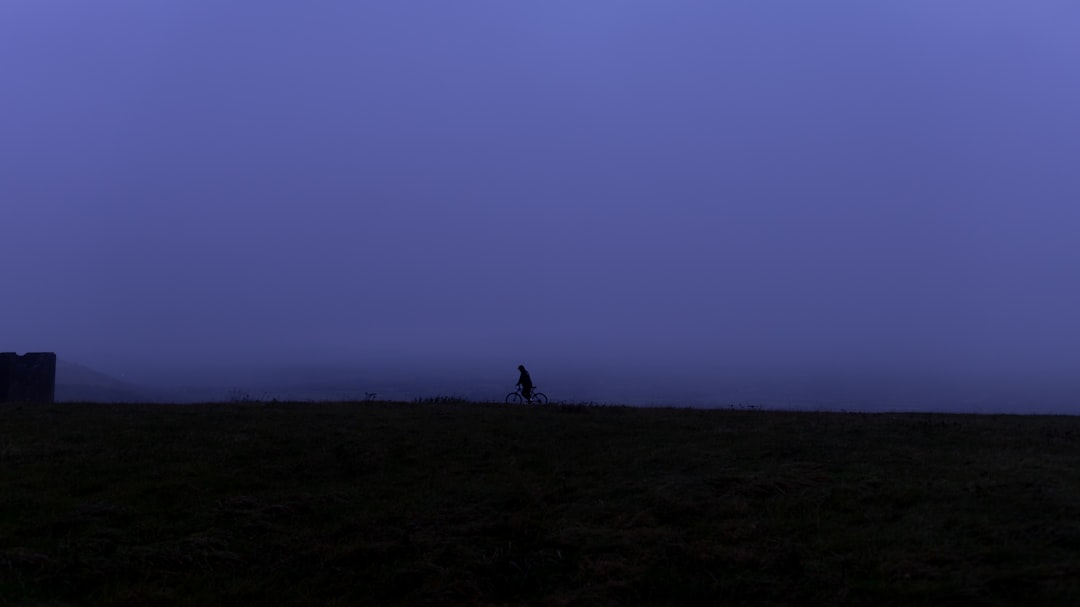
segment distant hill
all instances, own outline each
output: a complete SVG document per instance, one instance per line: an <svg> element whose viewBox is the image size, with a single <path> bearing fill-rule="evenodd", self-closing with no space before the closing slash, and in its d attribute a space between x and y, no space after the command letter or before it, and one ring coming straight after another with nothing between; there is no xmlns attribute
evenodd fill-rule
<svg viewBox="0 0 1080 607"><path fill-rule="evenodd" d="M63 402L154 402L160 399L153 389L129 383L79 364L62 360L57 360L55 400Z"/></svg>

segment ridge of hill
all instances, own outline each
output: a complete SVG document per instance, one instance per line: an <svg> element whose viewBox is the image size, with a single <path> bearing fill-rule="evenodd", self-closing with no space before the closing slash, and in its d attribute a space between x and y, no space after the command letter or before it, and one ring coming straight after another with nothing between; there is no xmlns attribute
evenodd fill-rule
<svg viewBox="0 0 1080 607"><path fill-rule="evenodd" d="M57 360L55 400L61 402L155 402L160 400L159 395L151 388L129 383L83 365L65 360Z"/></svg>

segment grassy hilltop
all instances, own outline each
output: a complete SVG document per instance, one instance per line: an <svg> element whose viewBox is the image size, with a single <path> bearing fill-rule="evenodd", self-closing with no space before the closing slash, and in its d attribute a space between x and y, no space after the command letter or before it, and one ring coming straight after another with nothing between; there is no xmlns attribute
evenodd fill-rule
<svg viewBox="0 0 1080 607"><path fill-rule="evenodd" d="M0 605L356 605L1033 604L1080 603L1080 417L865 414L460 404L341 403L337 404L127 405L0 405Z"/></svg>

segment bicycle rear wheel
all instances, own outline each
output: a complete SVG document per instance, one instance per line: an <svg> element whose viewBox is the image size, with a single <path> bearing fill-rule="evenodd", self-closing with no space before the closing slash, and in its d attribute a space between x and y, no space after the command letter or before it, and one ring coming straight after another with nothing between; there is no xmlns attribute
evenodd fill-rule
<svg viewBox="0 0 1080 607"><path fill-rule="evenodd" d="M546 395L542 393L538 392L534 392L531 398L531 402L535 404L548 404L548 399Z"/></svg>
<svg viewBox="0 0 1080 607"><path fill-rule="evenodd" d="M506 396L505 401L508 404L520 404L523 402L523 398L519 392L511 392Z"/></svg>

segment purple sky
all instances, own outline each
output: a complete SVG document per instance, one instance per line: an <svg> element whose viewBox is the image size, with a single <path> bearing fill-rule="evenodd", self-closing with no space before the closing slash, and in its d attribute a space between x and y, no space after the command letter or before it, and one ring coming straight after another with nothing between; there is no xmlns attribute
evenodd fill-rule
<svg viewBox="0 0 1080 607"><path fill-rule="evenodd" d="M670 0L379 2L5 0L0 6L0 199L6 267L0 350L45 351L134 380L202 370L193 358L259 365L388 361L418 369L480 367L511 384L522 361L541 377L546 367L687 373L708 384L714 374L891 373L899 377L1007 378L1020 384L1078 386L1080 336L1080 5L1071 0L740 1Z"/></svg>

